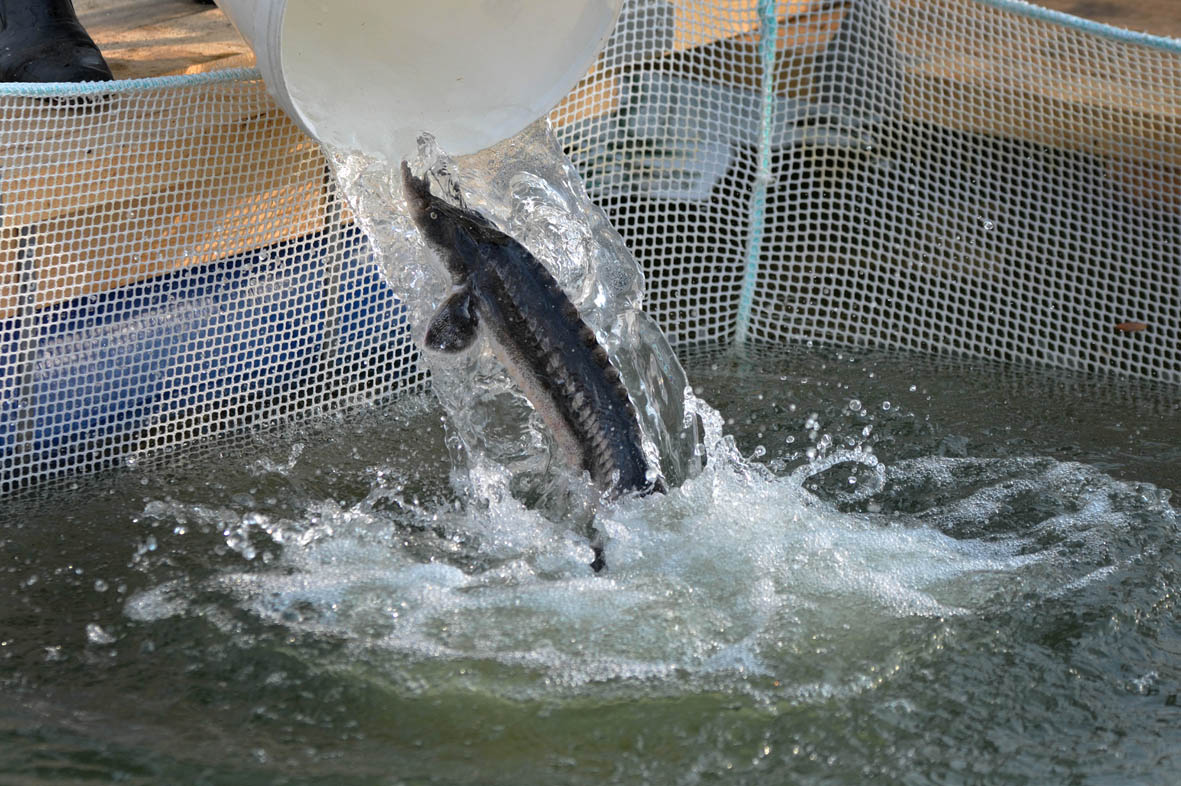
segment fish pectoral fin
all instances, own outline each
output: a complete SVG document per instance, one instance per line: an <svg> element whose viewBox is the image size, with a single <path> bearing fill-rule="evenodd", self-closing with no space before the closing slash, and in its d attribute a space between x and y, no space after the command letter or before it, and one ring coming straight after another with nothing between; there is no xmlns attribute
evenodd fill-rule
<svg viewBox="0 0 1181 786"><path fill-rule="evenodd" d="M459 353L470 347L476 338L478 321L470 288L463 288L450 295L440 307L431 320L425 338L426 348L445 353Z"/></svg>

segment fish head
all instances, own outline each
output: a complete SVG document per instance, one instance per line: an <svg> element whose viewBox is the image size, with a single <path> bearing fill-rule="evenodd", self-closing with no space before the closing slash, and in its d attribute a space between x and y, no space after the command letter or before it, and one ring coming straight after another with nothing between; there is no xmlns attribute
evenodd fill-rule
<svg viewBox="0 0 1181 786"><path fill-rule="evenodd" d="M445 212L446 204L431 193L429 182L425 175L420 178L413 174L407 162L402 161L402 170L403 192L409 213L413 221L429 242L438 245L446 245L450 239L446 230L447 224Z"/></svg>
<svg viewBox="0 0 1181 786"><path fill-rule="evenodd" d="M410 216L426 241L438 251L443 253L454 248L464 238L458 238L457 234L467 229L470 223L462 207L453 205L431 192L430 184L426 176L417 177L412 173L408 164L403 160L402 165L403 193Z"/></svg>

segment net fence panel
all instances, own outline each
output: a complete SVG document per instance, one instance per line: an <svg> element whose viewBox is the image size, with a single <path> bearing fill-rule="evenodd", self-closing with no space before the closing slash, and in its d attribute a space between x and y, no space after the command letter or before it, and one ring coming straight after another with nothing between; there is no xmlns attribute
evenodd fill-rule
<svg viewBox="0 0 1181 786"><path fill-rule="evenodd" d="M556 130L596 198L648 272L648 308L678 347L722 345L737 341L865 343L1181 382L1181 45L1097 29L1006 0L795 0L629 0L600 60L552 114ZM423 383L400 306L372 263L370 248L351 223L318 148L279 112L254 71L87 86L0 86L0 490L90 470L218 433L330 410Z"/></svg>
<svg viewBox="0 0 1181 786"><path fill-rule="evenodd" d="M631 2L598 66L554 116L570 152L585 174L589 187L645 265L651 290L649 307L678 343L747 337L770 342L809 340L862 343L1044 363L1067 368L1181 382L1181 261L1177 250L1181 234L1181 48L1167 41L1083 29L1082 24L1013 3L960 0L854 0L850 2L678 2Z"/></svg>
<svg viewBox="0 0 1181 786"><path fill-rule="evenodd" d="M6 491L62 474L80 472L207 435L329 408L397 382L413 382L412 355L398 304L371 264L368 245L347 221L317 145L299 132L269 99L260 80L249 74L172 86L153 80L103 93L85 90L48 97L0 97L0 131L3 135L2 233L0 243L0 482Z"/></svg>

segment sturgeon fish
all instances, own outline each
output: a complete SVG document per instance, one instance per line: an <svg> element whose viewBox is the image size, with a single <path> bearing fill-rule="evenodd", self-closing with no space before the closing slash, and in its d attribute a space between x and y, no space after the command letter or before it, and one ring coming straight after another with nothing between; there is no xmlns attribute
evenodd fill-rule
<svg viewBox="0 0 1181 786"><path fill-rule="evenodd" d="M455 354L471 346L480 328L488 335L493 351L550 430L563 459L576 470L587 470L593 482L610 500L631 492L645 494L665 490L663 479L650 466L643 453L638 418L619 373L578 310L546 268L523 245L476 212L433 195L426 177L416 178L404 161L402 171L405 198L412 218L433 251L440 256L452 278L452 290L430 322L425 338L426 349ZM601 565L601 551L596 547L596 571Z"/></svg>

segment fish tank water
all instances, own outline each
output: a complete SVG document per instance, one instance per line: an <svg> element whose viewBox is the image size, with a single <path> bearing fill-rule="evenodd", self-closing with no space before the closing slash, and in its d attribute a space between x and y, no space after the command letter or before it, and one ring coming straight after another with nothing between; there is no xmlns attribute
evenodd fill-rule
<svg viewBox="0 0 1181 786"><path fill-rule="evenodd" d="M1181 644L1176 505L1181 427L1177 167L1179 47L1009 2L693 3L629 1L598 64L530 138L548 152L541 164L467 166L466 197L516 234L555 272L652 414L644 434L686 469L668 494L625 499L596 511L609 569L595 576L587 537L551 498L521 490L520 477L552 478L547 439L483 348L450 366L417 347L420 313L438 296L382 171L316 146L281 116L253 71L99 86L2 87L5 122L0 348L0 783L260 783L1165 783L1181 778Z"/></svg>
<svg viewBox="0 0 1181 786"><path fill-rule="evenodd" d="M510 497L473 507L448 484L447 426L437 403L420 395L210 446L168 466L126 466L4 502L1 772L27 783L670 783L729 780L746 783L1169 782L1177 775L1181 629L1175 609L1181 572L1174 493L1181 420L1169 391L981 362L943 362L909 352L802 347L704 353L687 358L687 373L720 414L704 428L711 458L702 474L667 495L628 501L605 514L609 570L594 576L585 544Z"/></svg>

